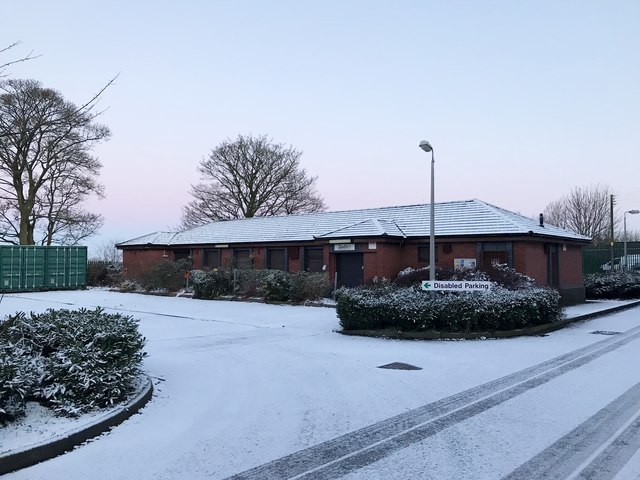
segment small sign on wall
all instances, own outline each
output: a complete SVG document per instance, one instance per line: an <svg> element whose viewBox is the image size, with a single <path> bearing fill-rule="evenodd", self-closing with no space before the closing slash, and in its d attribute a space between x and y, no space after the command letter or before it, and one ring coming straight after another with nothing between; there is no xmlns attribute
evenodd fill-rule
<svg viewBox="0 0 640 480"><path fill-rule="evenodd" d="M454 269L457 270L472 269L476 268L477 264L477 262L475 258L455 258L454 261Z"/></svg>
<svg viewBox="0 0 640 480"><path fill-rule="evenodd" d="M350 251L355 251L357 245L353 244L336 244L333 246L335 252Z"/></svg>

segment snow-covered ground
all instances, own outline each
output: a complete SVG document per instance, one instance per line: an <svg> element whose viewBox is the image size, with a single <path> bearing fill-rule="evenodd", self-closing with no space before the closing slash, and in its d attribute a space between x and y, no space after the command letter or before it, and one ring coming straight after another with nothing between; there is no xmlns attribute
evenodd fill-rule
<svg viewBox="0 0 640 480"><path fill-rule="evenodd" d="M595 330L624 332L640 325L640 308L593 320L582 322L545 336L483 341L403 341L341 336L333 331L340 326L332 308L279 306L249 303L211 301L112 293L101 289L77 292L49 292L6 295L0 305L0 316L19 311L42 311L49 308L101 307L127 313L140 320L140 329L148 340L145 368L154 380L155 396L140 413L101 437L55 459L5 476L9 479L194 479L225 478L402 414L412 417L431 403L611 337L591 334ZM390 435L382 444L395 439L402 446L368 457L355 467L337 462L336 473L318 473L318 478L501 478L561 438L640 381L640 371L634 367L640 359L637 339L630 337L628 342L542 383L491 406L462 417L416 439L407 441L407 432ZM1 452L21 444L21 429L0 430ZM412 371L380 369L376 367L393 362L404 362L423 368ZM619 478L636 478L633 473L640 460L636 454L620 471ZM346 436L340 448L363 441L367 439ZM593 310L593 305L567 312L575 316Z"/></svg>

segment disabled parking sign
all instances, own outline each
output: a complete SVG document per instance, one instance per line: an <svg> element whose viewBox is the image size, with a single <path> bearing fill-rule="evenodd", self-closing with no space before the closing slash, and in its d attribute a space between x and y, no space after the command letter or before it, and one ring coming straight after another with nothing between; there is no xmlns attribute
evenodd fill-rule
<svg viewBox="0 0 640 480"><path fill-rule="evenodd" d="M421 281L421 289L425 291L473 291L484 292L489 291L492 287L493 283L489 281Z"/></svg>

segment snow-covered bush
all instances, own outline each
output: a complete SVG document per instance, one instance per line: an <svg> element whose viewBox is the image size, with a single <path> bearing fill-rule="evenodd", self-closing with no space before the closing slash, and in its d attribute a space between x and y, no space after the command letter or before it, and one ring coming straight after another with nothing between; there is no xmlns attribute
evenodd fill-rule
<svg viewBox="0 0 640 480"><path fill-rule="evenodd" d="M233 281L232 272L225 270L217 270L209 271L195 270L191 272L191 283L194 293L194 298L205 299L212 299L224 295L230 295L233 291Z"/></svg>
<svg viewBox="0 0 640 480"><path fill-rule="evenodd" d="M336 296L337 304L337 311L342 327L346 330L363 329L377 329L392 327L404 330L435 330L453 332L492 331L513 329L553 322L560 319L561 313L559 294L554 290L534 287L516 291L495 287L486 293L464 292L425 292L413 287L406 288L390 286L382 288L363 288L341 289Z"/></svg>
<svg viewBox="0 0 640 480"><path fill-rule="evenodd" d="M535 281L529 277L504 264L497 264L481 269L436 269L436 278L441 279L461 281L491 281L509 290L517 290L525 288L535 287ZM398 274L393 283L398 286L418 286L423 280L429 280L429 268L422 268L415 270L411 268L406 268Z"/></svg>
<svg viewBox="0 0 640 480"><path fill-rule="evenodd" d="M192 268L187 260L182 260L174 262L162 260L152 265L138 280L145 291L154 291L162 290L172 292L177 291L184 287L185 283L184 273Z"/></svg>
<svg viewBox="0 0 640 480"><path fill-rule="evenodd" d="M263 298L267 301L284 302L290 300L292 292L293 283L290 274L286 272L278 270L270 270L260 277L260 289L263 293Z"/></svg>
<svg viewBox="0 0 640 480"><path fill-rule="evenodd" d="M92 286L112 286L120 284L123 279L122 264L115 264L111 262L99 261L89 261L87 264L87 285Z"/></svg>
<svg viewBox="0 0 640 480"><path fill-rule="evenodd" d="M262 281L264 276L268 274L269 270L238 269L233 272L234 283L233 284L233 294L248 298L262 298L264 294L262 287Z"/></svg>
<svg viewBox="0 0 640 480"><path fill-rule="evenodd" d="M32 358L30 349L26 349L19 345L15 345L10 342L0 340L0 424L14 419L24 414L25 403L27 398L37 384L40 363L38 356Z"/></svg>
<svg viewBox="0 0 640 480"><path fill-rule="evenodd" d="M194 298L207 299L213 299L220 296L235 295L247 298L252 297L262 298L267 301L282 302L288 301L301 302L308 300L315 300L327 296L332 289L325 273L311 273L305 272L291 273L278 270L237 270L233 271L220 269L210 271L192 270L191 275L191 281L194 291Z"/></svg>
<svg viewBox="0 0 640 480"><path fill-rule="evenodd" d="M592 299L623 299L640 298L640 272L610 272L612 273L584 275L584 283L586 291L586 297Z"/></svg>
<svg viewBox="0 0 640 480"><path fill-rule="evenodd" d="M36 400L60 413L73 415L90 409L109 406L125 400L135 388L135 382L141 372L140 368L144 355L143 348L145 340L137 330L137 322L130 317L119 314L108 314L99 308L94 310L48 310L44 313L27 315L19 313L6 319L2 325L0 348L4 356L1 400L5 401L4 392L9 392L9 403L19 397L21 401Z"/></svg>
<svg viewBox="0 0 640 480"><path fill-rule="evenodd" d="M127 279L129 280L125 280L117 286L117 290L124 293L139 292L145 291L144 290L141 285L137 282L133 280Z"/></svg>
<svg viewBox="0 0 640 480"><path fill-rule="evenodd" d="M331 291L332 287L325 273L298 272L291 275L292 285L291 300L295 302L303 302L307 300L316 300L328 297Z"/></svg>

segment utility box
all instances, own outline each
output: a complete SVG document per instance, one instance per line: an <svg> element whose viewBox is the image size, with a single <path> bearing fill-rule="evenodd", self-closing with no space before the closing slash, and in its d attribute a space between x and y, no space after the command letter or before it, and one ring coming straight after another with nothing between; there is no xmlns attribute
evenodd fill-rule
<svg viewBox="0 0 640 480"><path fill-rule="evenodd" d="M0 245L0 292L14 292L39 290L78 289L85 288L87 280L87 247L49 246L22 246Z"/></svg>

